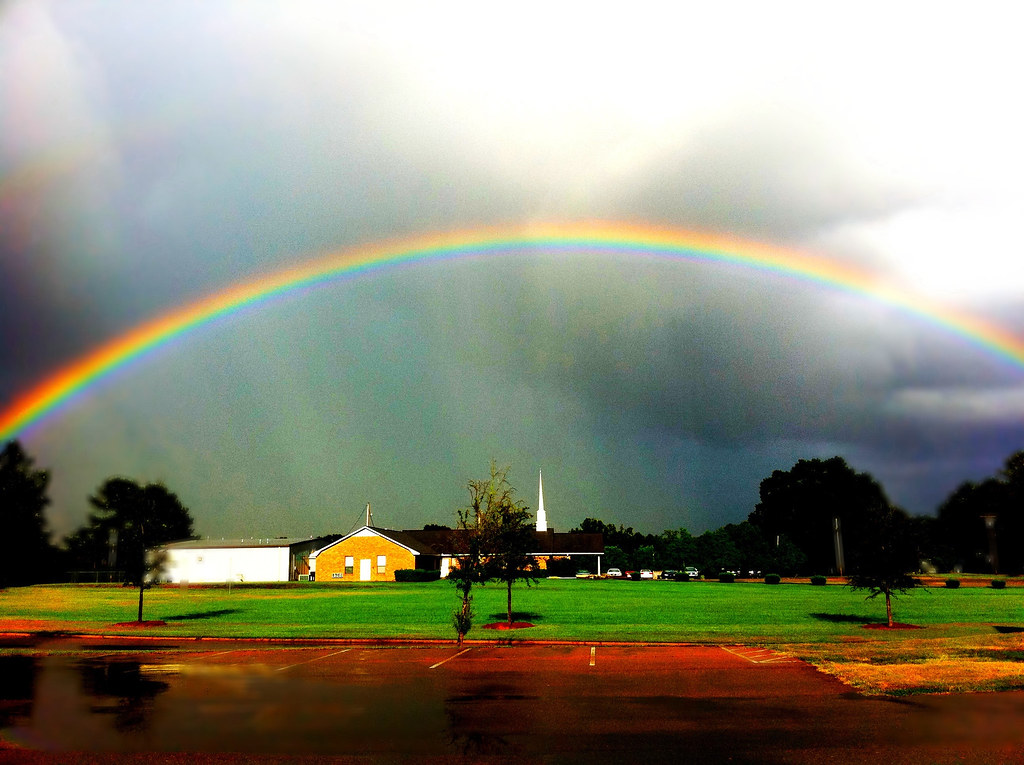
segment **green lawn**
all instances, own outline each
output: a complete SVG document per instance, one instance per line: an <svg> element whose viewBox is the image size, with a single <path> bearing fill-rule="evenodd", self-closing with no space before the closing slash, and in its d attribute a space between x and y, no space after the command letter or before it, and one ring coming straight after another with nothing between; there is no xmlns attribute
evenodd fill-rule
<svg viewBox="0 0 1024 765"><path fill-rule="evenodd" d="M761 583L589 581L552 579L514 588L515 620L533 623L535 627L508 633L482 629L484 624L504 620L505 590L494 584L474 590L475 622L468 639L678 642L763 645L809 661L865 693L889 694L1024 689L1024 588L1015 585L1001 591L982 586L947 589L940 587L919 588L895 601L895 618L923 629L889 631L864 628L863 624L884 622L884 602L834 583L824 587L789 583L773 586ZM455 641L451 618L457 601L449 582L365 584L306 583L274 588L247 586L204 588L164 585L147 591L144 619L166 624L145 627L145 634L155 636L249 638L429 638ZM0 631L135 634L138 628L116 626L136 618L137 590L115 586L57 585L0 590Z"/></svg>
<svg viewBox="0 0 1024 765"><path fill-rule="evenodd" d="M770 644L810 643L865 636L864 623L884 621L884 603L837 585L822 587L800 584L767 585L758 583L593 581L553 579L514 588L513 604L517 620L532 622L536 627L513 633L515 638L551 640L728 642ZM166 621L166 626L148 628L148 634L215 637L452 638L451 616L457 603L453 586L444 581L431 583L304 584L272 589L238 586L231 589L160 586L146 592L144 619ZM16 588L0 593L0 629L5 619L45 620L51 630L113 633L130 631L111 625L135 619L138 591L114 586L59 585ZM959 589L921 588L895 601L896 620L917 625L976 631L984 625L1024 625L1024 589L997 590L980 587ZM499 637L481 626L504 618L505 590L490 584L474 590L474 628L468 637L478 639Z"/></svg>

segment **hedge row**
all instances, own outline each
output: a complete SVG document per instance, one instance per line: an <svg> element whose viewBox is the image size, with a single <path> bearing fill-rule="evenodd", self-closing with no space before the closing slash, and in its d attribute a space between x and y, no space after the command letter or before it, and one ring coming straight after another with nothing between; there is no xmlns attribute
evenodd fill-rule
<svg viewBox="0 0 1024 765"><path fill-rule="evenodd" d="M425 582L440 580L440 570L405 569L395 570L395 582Z"/></svg>

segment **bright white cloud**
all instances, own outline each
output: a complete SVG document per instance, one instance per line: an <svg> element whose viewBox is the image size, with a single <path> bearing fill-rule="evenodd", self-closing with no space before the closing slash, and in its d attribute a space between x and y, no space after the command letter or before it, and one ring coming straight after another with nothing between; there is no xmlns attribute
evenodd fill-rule
<svg viewBox="0 0 1024 765"><path fill-rule="evenodd" d="M834 238L889 265L906 288L952 302L970 302L986 297L1006 298L1019 295L1024 285L1024 245L1021 241L1017 217L1024 208L1024 198L1011 198L990 201L986 206L939 205L903 210L877 220L842 227L834 233Z"/></svg>
<svg viewBox="0 0 1024 765"><path fill-rule="evenodd" d="M894 415L911 417L925 420L957 424L980 423L999 424L1024 419L1024 387L987 388L913 388L894 392L885 406Z"/></svg>

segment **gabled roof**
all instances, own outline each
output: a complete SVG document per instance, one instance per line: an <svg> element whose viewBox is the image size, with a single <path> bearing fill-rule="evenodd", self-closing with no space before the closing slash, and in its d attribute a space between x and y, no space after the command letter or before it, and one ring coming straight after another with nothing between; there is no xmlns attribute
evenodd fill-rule
<svg viewBox="0 0 1024 765"><path fill-rule="evenodd" d="M346 535L333 541L310 554L310 559L315 558L319 553L366 531L370 532L404 548L415 555L439 555L433 548L417 539L407 532L369 526L363 526Z"/></svg>

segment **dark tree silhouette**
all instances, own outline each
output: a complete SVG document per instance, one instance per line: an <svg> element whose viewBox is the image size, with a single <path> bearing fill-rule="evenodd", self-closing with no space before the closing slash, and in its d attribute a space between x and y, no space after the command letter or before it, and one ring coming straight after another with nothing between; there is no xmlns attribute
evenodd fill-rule
<svg viewBox="0 0 1024 765"><path fill-rule="evenodd" d="M177 496L161 484L148 484L144 486L126 478L109 478L89 500L95 509L89 518L89 537L114 540L117 567L124 571L125 583L139 586L138 622L142 621L144 592L151 580L162 569L163 559L153 549L162 544L193 537L193 522L189 510L182 505Z"/></svg>
<svg viewBox="0 0 1024 765"><path fill-rule="evenodd" d="M901 509L888 507L873 514L868 524L875 534L862 544L859 571L848 578L849 586L854 589L865 589L869 591L868 599L884 594L886 606L887 623L890 628L894 625L891 598L897 593L904 593L916 585L916 580L909 573L917 569L917 549L914 543L914 536L910 520Z"/></svg>
<svg viewBox="0 0 1024 765"><path fill-rule="evenodd" d="M7 442L0 455L0 525L7 543L5 552L0 558L0 587L25 584L41 581L52 563L53 550L44 514L49 501L47 494L50 477L48 470L35 470L33 460L26 454L18 440Z"/></svg>
<svg viewBox="0 0 1024 765"><path fill-rule="evenodd" d="M799 460L790 471L775 471L760 483L760 501L748 518L773 543L775 539L787 539L797 546L806 558L805 573L823 573L837 569L833 524L837 518L840 523L846 569L843 573L856 572L860 566L859 551L874 536L868 518L890 505L882 488L869 474L855 472L840 456L828 459Z"/></svg>
<svg viewBox="0 0 1024 765"><path fill-rule="evenodd" d="M1008 457L997 475L978 482L963 482L939 507L937 537L942 545L941 550L953 563L964 570L997 573L1001 572L1018 573L1024 570L1024 545L1019 544L1024 535L1024 451L1018 451Z"/></svg>

